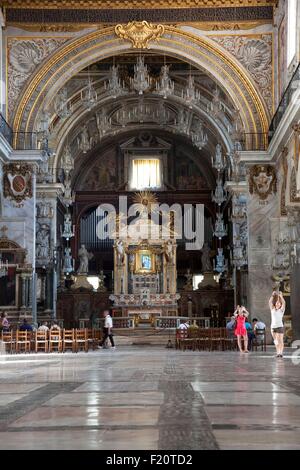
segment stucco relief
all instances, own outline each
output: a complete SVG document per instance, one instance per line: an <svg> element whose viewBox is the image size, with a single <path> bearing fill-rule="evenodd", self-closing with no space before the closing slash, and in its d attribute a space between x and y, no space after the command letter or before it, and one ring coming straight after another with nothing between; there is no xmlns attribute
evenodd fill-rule
<svg viewBox="0 0 300 470"><path fill-rule="evenodd" d="M273 97L272 64L272 34L266 34L259 37L241 36L220 36L211 38L229 52L244 66L258 86L259 90L267 105L269 111L272 113L273 109Z"/></svg>
<svg viewBox="0 0 300 470"><path fill-rule="evenodd" d="M33 38L28 40L22 40L14 38L8 38L7 46L8 50L8 115L10 120L14 111L16 103L26 82L40 64L53 52L68 40L68 38L53 38L37 39Z"/></svg>

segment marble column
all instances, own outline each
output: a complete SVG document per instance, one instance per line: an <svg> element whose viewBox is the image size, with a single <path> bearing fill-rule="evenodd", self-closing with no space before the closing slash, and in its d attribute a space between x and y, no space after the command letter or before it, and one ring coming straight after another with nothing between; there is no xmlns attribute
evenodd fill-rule
<svg viewBox="0 0 300 470"><path fill-rule="evenodd" d="M296 264L293 268L291 272L290 282L291 290L291 298L290 296L291 310L292 320L293 338L295 340L300 339L300 314L299 310L300 306L300 264Z"/></svg>
<svg viewBox="0 0 300 470"><path fill-rule="evenodd" d="M21 308L26 308L26 277L23 275L21 275L21 281L22 285L21 290Z"/></svg>
<svg viewBox="0 0 300 470"><path fill-rule="evenodd" d="M248 277L248 306L252 318L256 317L264 322L269 329L271 320L268 302L273 289L272 251L271 219L276 218L278 211L278 201L276 195L270 195L266 203L262 203L257 195L248 195L247 207L248 217L248 268L249 272Z"/></svg>

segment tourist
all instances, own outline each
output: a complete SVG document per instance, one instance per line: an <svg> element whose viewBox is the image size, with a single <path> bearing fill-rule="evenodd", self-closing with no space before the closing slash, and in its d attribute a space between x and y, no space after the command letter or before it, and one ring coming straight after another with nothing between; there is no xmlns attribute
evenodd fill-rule
<svg viewBox="0 0 300 470"><path fill-rule="evenodd" d="M189 320L185 321L185 322L182 320L179 326L179 329L188 329L190 327L190 323Z"/></svg>
<svg viewBox="0 0 300 470"><path fill-rule="evenodd" d="M271 332L274 342L276 348L277 358L282 358L283 356L284 343L283 340L284 333L283 316L285 312L285 308L286 304L282 294L282 292L273 291L272 295L269 300L269 305L271 313Z"/></svg>
<svg viewBox="0 0 300 470"><path fill-rule="evenodd" d="M104 346L108 338L109 338L111 343L112 349L115 349L115 347L112 330L113 326L113 322L108 310L103 311L103 315L105 319L104 323L103 332L104 335L102 340L99 346L99 348L104 348Z"/></svg>
<svg viewBox="0 0 300 470"><path fill-rule="evenodd" d="M22 323L19 328L19 331L33 331L33 329L32 325L28 323L27 318L24 318Z"/></svg>
<svg viewBox="0 0 300 470"><path fill-rule="evenodd" d="M42 323L43 324L38 327L38 331L49 331L49 328L47 323L46 321Z"/></svg>
<svg viewBox="0 0 300 470"><path fill-rule="evenodd" d="M52 330L56 330L60 331L61 329L59 325L58 325L56 321L53 321L50 328Z"/></svg>
<svg viewBox="0 0 300 470"><path fill-rule="evenodd" d="M236 323L235 334L237 337L238 345L240 352L243 352L248 353L248 338L247 331L245 325L245 321L246 319L249 315L249 313L244 306L240 306L238 305L236 310L234 313L234 315L236 319ZM243 337L244 345L244 349L243 351L242 344L242 339Z"/></svg>
<svg viewBox="0 0 300 470"><path fill-rule="evenodd" d="M234 330L236 325L236 319L234 315L232 315L230 321L227 322L226 327L227 330Z"/></svg>
<svg viewBox="0 0 300 470"><path fill-rule="evenodd" d="M246 319L245 322L245 327L247 332L248 340L248 349L251 350L252 348L252 343L255 336L254 331L253 333L252 325L248 319Z"/></svg>
<svg viewBox="0 0 300 470"><path fill-rule="evenodd" d="M253 331L255 332L257 330L262 330L266 329L266 325L261 321L260 322L257 318L253 318L252 322L253 326Z"/></svg>
<svg viewBox="0 0 300 470"><path fill-rule="evenodd" d="M10 327L9 322L7 318L7 312L3 312L1 315L0 327L0 331L6 332L10 330Z"/></svg>

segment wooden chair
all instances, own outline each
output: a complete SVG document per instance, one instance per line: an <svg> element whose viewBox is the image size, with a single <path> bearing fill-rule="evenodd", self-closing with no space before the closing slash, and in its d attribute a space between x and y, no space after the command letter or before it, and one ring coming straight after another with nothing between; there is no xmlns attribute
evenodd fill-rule
<svg viewBox="0 0 300 470"><path fill-rule="evenodd" d="M5 352L10 351L8 352L12 353L15 351L16 347L16 335L14 331L12 330L4 332L2 331L1 335L1 339L4 344L5 350Z"/></svg>
<svg viewBox="0 0 300 470"><path fill-rule="evenodd" d="M211 332L210 334L210 329L206 328L199 328L198 333L197 345L199 350L209 350L210 348L210 338Z"/></svg>
<svg viewBox="0 0 300 470"><path fill-rule="evenodd" d="M64 328L63 332L62 349L64 353L67 348L71 348L73 353L74 352L75 352L76 347L75 338L75 334L74 329L67 330L65 329Z"/></svg>
<svg viewBox="0 0 300 470"><path fill-rule="evenodd" d="M49 332L49 352L52 352L53 350L54 349L58 351L58 352L62 352L62 339L61 330L55 329L50 329Z"/></svg>
<svg viewBox="0 0 300 470"><path fill-rule="evenodd" d="M75 332L75 351L78 352L81 348L86 352L88 352L88 344L87 329L76 329Z"/></svg>
<svg viewBox="0 0 300 470"><path fill-rule="evenodd" d="M48 333L50 333L46 330L38 330L34 332L36 333L35 334L34 349L36 353L37 353L39 349L41 349L45 352L48 352L49 346Z"/></svg>
<svg viewBox="0 0 300 470"><path fill-rule="evenodd" d="M22 352L23 350L26 354L26 352L30 352L31 348L31 344L32 332L30 331L21 331L17 330L16 335L16 353Z"/></svg>
<svg viewBox="0 0 300 470"><path fill-rule="evenodd" d="M237 349L237 338L234 332L234 329L227 329L225 327L224 338L224 349L232 351Z"/></svg>
<svg viewBox="0 0 300 470"><path fill-rule="evenodd" d="M221 328L211 328L210 345L210 350L223 350L223 340Z"/></svg>
<svg viewBox="0 0 300 470"><path fill-rule="evenodd" d="M95 349L97 348L102 340L103 335L101 329L97 328L93 330L94 340Z"/></svg>
<svg viewBox="0 0 300 470"><path fill-rule="evenodd" d="M256 329L255 332L255 336L252 341L252 350L254 350L254 347L257 352L257 347L260 346L262 351L266 352L266 330L264 329Z"/></svg>

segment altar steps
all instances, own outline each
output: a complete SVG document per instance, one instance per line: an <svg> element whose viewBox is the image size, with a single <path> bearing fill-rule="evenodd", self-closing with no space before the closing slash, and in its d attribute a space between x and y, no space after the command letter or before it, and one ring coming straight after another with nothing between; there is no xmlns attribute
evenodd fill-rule
<svg viewBox="0 0 300 470"><path fill-rule="evenodd" d="M158 330L147 328L149 329L140 329L128 330L120 332L116 331L114 333L114 337L116 345L136 345L140 346L145 345L166 345L170 338L173 344L174 344L175 335L174 330L170 330L170 334L168 330Z"/></svg>

